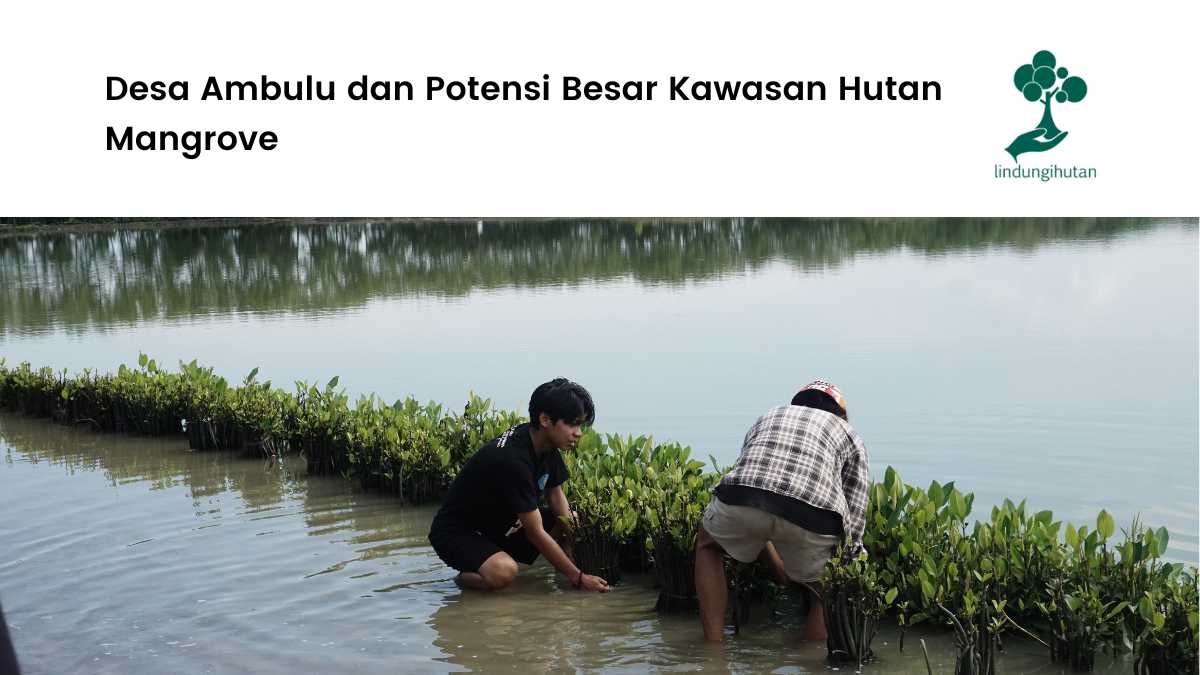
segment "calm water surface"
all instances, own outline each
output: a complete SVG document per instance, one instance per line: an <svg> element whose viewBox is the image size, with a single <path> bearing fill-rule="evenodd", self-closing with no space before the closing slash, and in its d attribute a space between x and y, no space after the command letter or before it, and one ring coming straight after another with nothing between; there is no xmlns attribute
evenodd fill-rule
<svg viewBox="0 0 1200 675"><path fill-rule="evenodd" d="M350 392L436 400L458 408L470 389L519 410L535 384L562 373L593 391L600 431L652 435L691 444L698 456L732 462L748 424L815 376L831 379L847 391L851 420L868 443L876 476L890 463L911 483L954 480L985 508L1009 496L1082 524L1104 507L1126 524L1134 517L1171 531L1170 557L1195 563L1199 554L1200 264L1196 220L977 221L717 221L646 224L623 222L277 225L0 238L0 358L56 367L114 369L145 351L165 364L195 358L235 380L256 366L278 384L338 376ZM309 480L300 470L217 454L191 454L178 442L97 436L7 415L0 418L0 509L0 594L22 656L37 672L82 671L453 669L501 668L638 670L647 661L665 669L823 670L822 649L796 642L795 617L776 616L717 653L698 644L695 620L652 614L653 590L635 582L600 600L559 591L547 566L527 571L510 594L463 597L425 542L430 510L401 508L389 497L359 494L340 480ZM924 672L918 653L891 654L883 647L879 672ZM1026 662L1015 645L1008 671L1052 670L1039 651Z"/></svg>

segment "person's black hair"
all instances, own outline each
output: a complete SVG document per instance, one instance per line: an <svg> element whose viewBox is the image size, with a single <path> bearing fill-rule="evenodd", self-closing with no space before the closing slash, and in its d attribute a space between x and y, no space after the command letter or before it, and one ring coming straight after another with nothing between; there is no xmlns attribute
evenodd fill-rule
<svg viewBox="0 0 1200 675"><path fill-rule="evenodd" d="M801 406L813 408L825 411L838 416L848 421L848 417L846 412L836 401L832 396L821 391L813 389L807 389L799 392L791 399L791 405Z"/></svg>
<svg viewBox="0 0 1200 675"><path fill-rule="evenodd" d="M530 422L536 426L541 413L545 413L554 422L564 420L584 426L589 426L594 423L595 413L593 401L588 391L581 385L563 378L556 378L537 387L531 395L529 406Z"/></svg>

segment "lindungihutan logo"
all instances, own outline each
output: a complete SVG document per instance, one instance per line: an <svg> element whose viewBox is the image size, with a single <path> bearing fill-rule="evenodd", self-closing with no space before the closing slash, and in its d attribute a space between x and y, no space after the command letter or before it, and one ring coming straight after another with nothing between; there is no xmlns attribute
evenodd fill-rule
<svg viewBox="0 0 1200 675"><path fill-rule="evenodd" d="M1016 160L1019 155L1031 152L1043 152L1053 149L1067 137L1068 132L1059 128L1054 121L1052 111L1053 104L1079 103L1087 94L1087 83L1079 76L1071 75L1067 68L1058 65L1055 55L1049 51L1041 50L1034 55L1031 63L1023 64L1015 71L1013 81L1015 86L1028 102L1041 104L1042 108L1041 118L1036 127L1017 136L1005 150Z"/></svg>

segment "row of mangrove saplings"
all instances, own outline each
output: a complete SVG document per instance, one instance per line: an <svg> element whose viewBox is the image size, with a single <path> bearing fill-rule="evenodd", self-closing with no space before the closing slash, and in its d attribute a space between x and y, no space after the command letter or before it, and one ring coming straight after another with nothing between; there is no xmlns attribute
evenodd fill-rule
<svg viewBox="0 0 1200 675"><path fill-rule="evenodd" d="M992 673L1005 636L1017 634L1043 643L1052 659L1082 671L1091 670L1097 653L1131 653L1136 674L1197 673L1198 586L1196 569L1163 560L1168 532L1134 523L1117 539L1113 517L1102 510L1092 528L1057 522L1050 511L1032 512L1007 500L984 520L969 522L974 496L935 481L926 489L905 484L890 466L883 481L871 486L863 551L841 550L827 566L819 587L825 599L830 658L861 664L869 661L876 622L887 613L904 631L922 623L950 627L957 638L956 673ZM187 436L192 449L250 449L276 455L291 451L303 453L312 474L341 474L395 492L411 503L437 500L475 449L524 418L517 413L492 410L490 401L472 394L461 416L409 398L388 406L375 396L361 396L353 406L334 378L322 388L300 381L291 393L257 380L257 368L236 387L193 361L170 373L142 354L135 369L122 366L116 374L78 373L0 364L0 406L104 431ZM701 516L721 471L691 457L691 448L641 437L605 436L588 429L575 451L563 455L573 478L564 486L579 517L573 551L580 567L616 582L626 570L652 570L660 587L659 608L669 610L695 608L694 547ZM759 566L730 566L735 618L744 614L745 598L779 591Z"/></svg>
<svg viewBox="0 0 1200 675"><path fill-rule="evenodd" d="M421 404L411 397L389 405L374 396L362 396L353 405L334 377L324 387L297 381L293 392L272 387L271 381L259 382L257 367L237 387L195 362L181 363L178 372L168 371L142 353L135 368L122 365L116 374L87 371L73 375L48 368L34 369L26 362L12 369L0 358L0 406L102 431L152 435L186 435L192 449L246 450L277 456L292 451L304 454L310 474L339 474L359 480L366 487L381 487L395 492L411 503L436 501L469 456L485 442L523 419L515 413L491 410L491 402L472 394L463 414L446 413L437 403Z"/></svg>

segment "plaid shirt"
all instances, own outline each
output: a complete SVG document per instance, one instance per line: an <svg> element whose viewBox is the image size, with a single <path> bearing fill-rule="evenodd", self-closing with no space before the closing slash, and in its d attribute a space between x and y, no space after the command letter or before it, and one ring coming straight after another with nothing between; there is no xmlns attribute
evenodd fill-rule
<svg viewBox="0 0 1200 675"><path fill-rule="evenodd" d="M722 484L742 485L766 490L841 514L845 532L855 545L861 545L870 483L868 452L861 439L849 424L836 415L808 407L786 405L773 408L757 420L746 434L740 456L733 468L722 480Z"/></svg>

